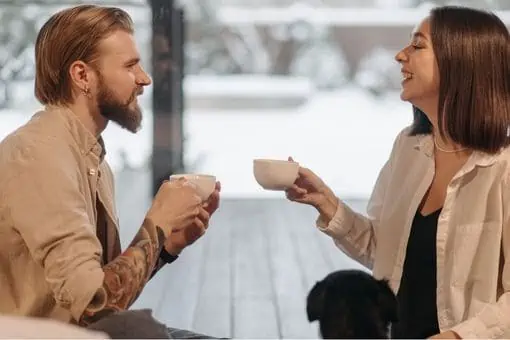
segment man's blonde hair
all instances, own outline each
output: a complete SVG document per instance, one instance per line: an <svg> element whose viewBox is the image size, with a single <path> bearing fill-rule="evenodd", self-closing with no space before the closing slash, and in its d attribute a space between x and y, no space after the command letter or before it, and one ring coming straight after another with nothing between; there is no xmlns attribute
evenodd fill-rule
<svg viewBox="0 0 510 340"><path fill-rule="evenodd" d="M98 57L98 49L99 43L117 30L122 30L132 34L134 30L132 20L128 13L121 9L113 7L106 7L91 5L82 5L60 11L52 16L42 27L36 39L35 54L36 73L35 78L35 95L40 102L45 105L55 105L72 103L72 87L69 69L72 63L79 60L92 65Z"/></svg>

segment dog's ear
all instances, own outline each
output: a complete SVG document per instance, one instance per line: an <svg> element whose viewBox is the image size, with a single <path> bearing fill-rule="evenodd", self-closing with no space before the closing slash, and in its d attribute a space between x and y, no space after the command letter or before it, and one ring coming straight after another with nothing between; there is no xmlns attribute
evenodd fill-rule
<svg viewBox="0 0 510 340"><path fill-rule="evenodd" d="M376 280L380 288L378 294L378 303L381 308L382 316L389 322L397 322L398 318L397 301L394 293L389 285L388 280L384 279Z"/></svg>
<svg viewBox="0 0 510 340"><path fill-rule="evenodd" d="M324 302L326 289L326 285L324 281L318 281L313 287L310 291L307 298L307 305L306 307L308 320L311 322L321 319L324 308Z"/></svg>

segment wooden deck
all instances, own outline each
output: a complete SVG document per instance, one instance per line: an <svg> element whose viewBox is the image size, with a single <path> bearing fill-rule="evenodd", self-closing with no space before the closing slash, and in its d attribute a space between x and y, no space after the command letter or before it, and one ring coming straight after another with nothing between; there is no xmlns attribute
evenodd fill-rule
<svg viewBox="0 0 510 340"><path fill-rule="evenodd" d="M183 252L177 261L163 269L147 286L133 308L151 308L158 319L171 327L187 329L213 336L239 338L318 338L317 324L309 324L306 318L305 307L306 296L313 284L335 269L360 267L336 248L330 238L317 230L314 225L316 213L312 208L289 202L284 199L223 199L220 208L211 220L208 232L198 241ZM124 247L129 242L136 232L150 203L149 194L149 175L145 172L126 171L117 175L117 201L121 224L121 239ZM347 201L354 209L360 211L365 208L366 201Z"/></svg>

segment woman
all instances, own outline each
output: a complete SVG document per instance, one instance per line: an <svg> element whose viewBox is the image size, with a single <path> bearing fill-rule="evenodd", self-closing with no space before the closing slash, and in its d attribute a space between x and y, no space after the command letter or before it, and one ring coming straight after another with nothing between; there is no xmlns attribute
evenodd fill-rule
<svg viewBox="0 0 510 340"><path fill-rule="evenodd" d="M300 168L300 176L293 187L286 192L290 200L311 205L319 211L318 228L332 237L340 249L372 270L375 277L388 279L399 301L399 322L392 327L392 336L400 338L497 338L510 336L510 261L506 261L510 255L510 158L509 139L510 109L509 34L504 24L493 14L461 7L438 7L414 29L410 43L395 56L401 65L403 77L401 99L414 105L414 123L403 130L396 139L389 159L381 171L370 199L367 217L352 211L310 169Z"/></svg>

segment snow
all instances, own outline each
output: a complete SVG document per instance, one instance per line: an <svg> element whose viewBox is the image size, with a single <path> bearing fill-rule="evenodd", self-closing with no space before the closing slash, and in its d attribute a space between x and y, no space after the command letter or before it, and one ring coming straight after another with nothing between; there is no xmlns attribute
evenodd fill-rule
<svg viewBox="0 0 510 340"><path fill-rule="evenodd" d="M232 75L224 76L210 75L212 76L203 75L197 76L193 75L185 77L184 86L184 90L188 96L240 96L238 95L256 97L261 95L265 96L276 97L291 95L295 95L308 96L314 87L312 83L308 78L302 77L276 76L264 75Z"/></svg>

